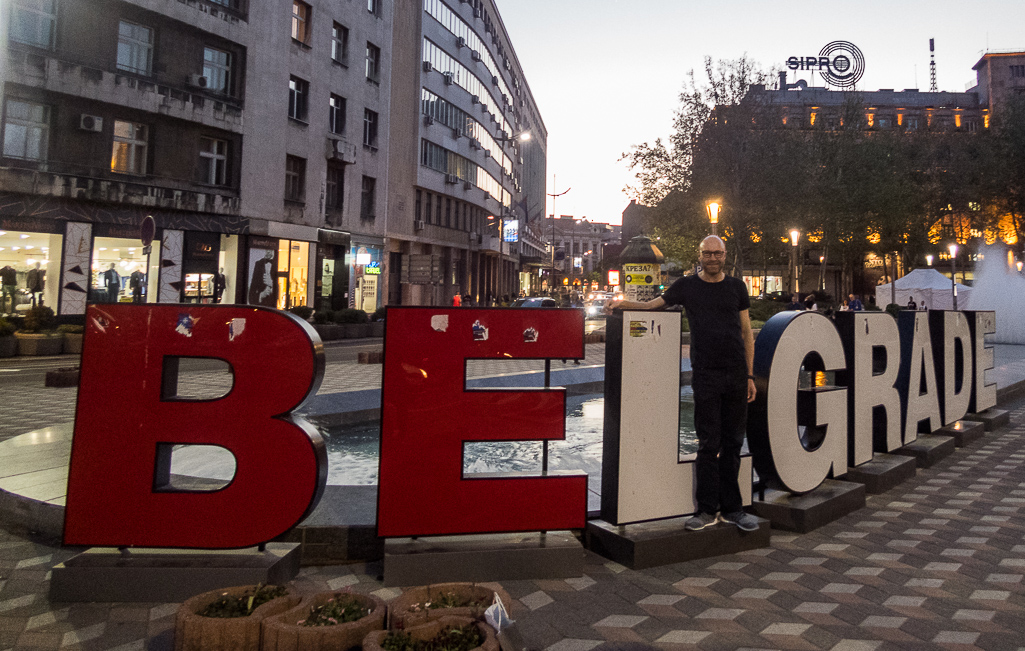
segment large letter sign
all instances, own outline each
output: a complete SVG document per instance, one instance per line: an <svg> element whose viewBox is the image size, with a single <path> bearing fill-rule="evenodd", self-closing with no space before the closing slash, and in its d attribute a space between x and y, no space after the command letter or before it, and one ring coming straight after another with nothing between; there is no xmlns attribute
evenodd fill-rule
<svg viewBox="0 0 1025 651"><path fill-rule="evenodd" d="M843 311L835 315L837 329L844 344L847 367L846 371L838 374L838 383L848 387L848 429L849 447L848 462L851 467L872 461L873 451L890 452L901 447L901 398L896 386L900 355L899 337L896 322L887 312Z"/></svg>
<svg viewBox="0 0 1025 651"><path fill-rule="evenodd" d="M266 542L291 528L312 511L323 492L327 471L323 439L311 425L289 413L317 391L324 371L324 358L319 338L309 325L290 314L262 308L164 305L143 306L110 304L88 307L76 421L69 471L64 537L66 545L238 548ZM229 486L214 492L182 491L169 484L171 448L176 444L223 446L235 456L236 472ZM177 360L186 357L216 358L229 363L235 380L229 394L215 400L187 401L177 397Z"/></svg>
<svg viewBox="0 0 1025 651"><path fill-rule="evenodd" d="M904 406L904 444L917 440L917 434L921 426L923 432L932 432L942 427L942 421L930 332L928 313L917 311L901 311L898 315L898 326L901 342L901 364L898 379L898 387L901 392Z"/></svg>
<svg viewBox="0 0 1025 651"><path fill-rule="evenodd" d="M933 353L937 372L938 394L943 416L943 426L949 425L964 417L967 412L971 395L972 377L972 355L971 334L967 316L959 311L935 311L929 313L929 321L932 338Z"/></svg>
<svg viewBox="0 0 1025 651"><path fill-rule="evenodd" d="M759 334L754 367L755 373L767 386L765 391L759 390L757 410L753 409L748 431L750 447L755 456L755 467L760 477L775 478L790 492L800 493L815 489L831 472L835 477L847 473L847 388L822 388L798 389L801 367L814 371L836 371L845 369L844 349L837 331L829 319L815 312L783 312L771 318ZM764 418L757 417L760 410L765 414Z"/></svg>
<svg viewBox="0 0 1025 651"><path fill-rule="evenodd" d="M985 346L985 335L992 334L996 332L995 312L989 311L964 312L968 319L969 327L974 345L974 353L972 357L972 371L973 379L968 409L972 413L978 413L997 405L997 383L986 383L986 371L994 369L994 351L992 347Z"/></svg>
<svg viewBox="0 0 1025 651"><path fill-rule="evenodd" d="M378 519L378 536L390 537L584 528L586 519L587 477L583 474L550 473L546 476L491 476L472 478L463 475L463 445L469 441L562 440L565 432L565 390L467 390L465 382L467 359L583 358L583 312L579 310L521 309L448 309L409 307L388 309L383 378Z"/></svg>

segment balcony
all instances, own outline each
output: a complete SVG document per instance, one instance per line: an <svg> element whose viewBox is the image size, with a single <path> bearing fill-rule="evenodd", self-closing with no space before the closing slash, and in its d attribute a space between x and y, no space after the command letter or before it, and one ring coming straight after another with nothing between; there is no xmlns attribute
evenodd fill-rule
<svg viewBox="0 0 1025 651"><path fill-rule="evenodd" d="M6 81L62 94L66 94L203 124L207 126L241 134L243 123L243 113L241 108L204 94L147 81L136 77L59 59L48 55L11 48L9 54Z"/></svg>
<svg viewBox="0 0 1025 651"><path fill-rule="evenodd" d="M194 183L177 179L153 176L127 177L104 171L73 167L65 164L50 162L39 164L35 167L0 167L0 191L47 197L60 198L220 215L239 215L239 199L237 191L230 188L211 188L207 191L199 190Z"/></svg>

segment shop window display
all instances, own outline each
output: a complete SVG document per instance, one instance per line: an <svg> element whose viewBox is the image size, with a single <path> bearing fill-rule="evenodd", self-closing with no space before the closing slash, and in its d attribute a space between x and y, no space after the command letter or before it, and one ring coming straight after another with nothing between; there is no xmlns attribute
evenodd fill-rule
<svg viewBox="0 0 1025 651"><path fill-rule="evenodd" d="M98 237L94 239L89 300L95 303L129 302L142 303L148 302L147 256L142 253L142 246L138 240L117 238Z"/></svg>
<svg viewBox="0 0 1025 651"><path fill-rule="evenodd" d="M305 242L289 240L280 240L278 254L277 281L278 286L277 299L277 309L287 309L291 307L307 305L308 274L309 268L309 243Z"/></svg>
<svg viewBox="0 0 1025 651"><path fill-rule="evenodd" d="M59 255L62 238L58 235L41 233L8 231L0 229L0 315L22 314L35 305L56 305L57 283L47 284L47 270L50 265L50 249ZM56 262L53 269L57 269Z"/></svg>

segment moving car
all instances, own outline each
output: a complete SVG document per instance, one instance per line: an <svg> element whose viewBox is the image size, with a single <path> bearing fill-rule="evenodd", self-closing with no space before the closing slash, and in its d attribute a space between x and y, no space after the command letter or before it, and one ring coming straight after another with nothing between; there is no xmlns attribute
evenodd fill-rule
<svg viewBox="0 0 1025 651"><path fill-rule="evenodd" d="M553 299L548 297L528 297L526 298L517 298L511 305L511 307L523 307L546 308L557 308L558 306L557 302Z"/></svg>
<svg viewBox="0 0 1025 651"><path fill-rule="evenodd" d="M590 319L605 318L604 308L606 303L609 299L605 297L597 298L585 303L585 308L586 318Z"/></svg>

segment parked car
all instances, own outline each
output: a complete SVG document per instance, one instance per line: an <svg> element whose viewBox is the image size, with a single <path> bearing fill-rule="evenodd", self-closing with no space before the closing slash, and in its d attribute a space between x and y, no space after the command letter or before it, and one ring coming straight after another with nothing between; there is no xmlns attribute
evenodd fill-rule
<svg viewBox="0 0 1025 651"><path fill-rule="evenodd" d="M559 307L558 303L553 299L548 297L529 297L525 298L517 298L511 305L511 307L542 308L555 308Z"/></svg>

